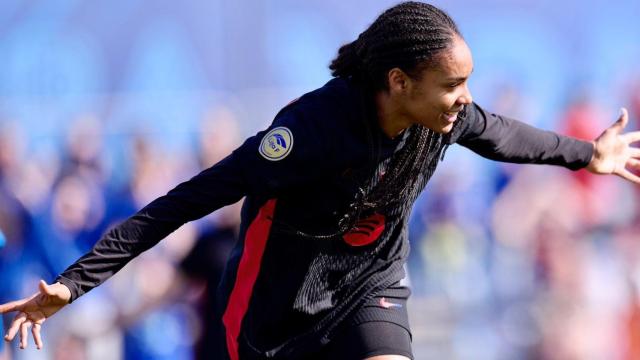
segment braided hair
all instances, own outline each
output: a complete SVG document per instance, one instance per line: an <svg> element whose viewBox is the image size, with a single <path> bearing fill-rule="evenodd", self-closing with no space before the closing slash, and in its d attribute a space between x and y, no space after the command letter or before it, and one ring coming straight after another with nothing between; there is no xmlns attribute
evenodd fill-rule
<svg viewBox="0 0 640 360"><path fill-rule="evenodd" d="M382 213L387 219L393 217L384 231L389 232L403 231L411 206L432 175L446 148L460 131L460 122L465 116L463 110L449 134L441 134L416 124L405 131L391 158L381 159L381 141L372 121L375 117L374 94L388 90L387 73L394 68L399 68L412 78L418 80L424 69L437 65L439 58L452 44L459 32L453 20L444 12L430 5L416 2L405 2L389 9L380 15L371 26L354 41L341 47L337 57L329 66L334 76L348 79L363 90L359 92L363 111L362 121L369 147L369 162L355 179L358 189L338 223L337 231L332 234L309 234L293 227L289 227L296 235L315 240L320 251L313 258L293 304L295 310L308 314L319 314L324 310L330 309L311 329L295 336L268 353L290 355L317 344L319 339L330 339L338 325L366 299L397 281L393 275L401 269L403 261L408 254L408 246L392 237L382 237L370 247L360 248L356 251L343 251L325 239L334 239L341 243L339 237L358 229L358 221L376 213Z"/></svg>
<svg viewBox="0 0 640 360"><path fill-rule="evenodd" d="M389 90L387 75L392 68L398 68L417 81L424 70L437 65L440 56L451 47L456 36L462 37L454 21L443 11L431 5L412 1L398 4L382 13L356 40L341 47L336 58L331 63L330 68L334 77L349 78L360 85L363 90L363 106L370 105L373 93ZM397 151L388 162L380 165L378 171L385 173L384 177L379 182L376 176L362 186L340 221L337 232L333 234L313 237L331 237L345 233L353 229L360 216L369 212L380 211L389 215L400 215L407 212L407 204L412 204L424 184L432 175L441 153L446 149L446 138L420 125L414 125L409 129L401 150ZM362 119L367 132L370 151L370 162L375 164L379 161L376 155L377 146L370 119ZM365 112L365 118L373 114ZM459 116L464 118L464 110Z"/></svg>
<svg viewBox="0 0 640 360"><path fill-rule="evenodd" d="M357 79L374 92L388 89L387 76L388 71L393 68L399 68L413 78L418 79L421 72L426 68L434 65L441 53L452 45L454 37L461 35L454 21L443 11L431 5L417 2L404 2L385 11L353 42L344 45L338 50L338 55L331 63L329 67L334 77L352 77Z"/></svg>

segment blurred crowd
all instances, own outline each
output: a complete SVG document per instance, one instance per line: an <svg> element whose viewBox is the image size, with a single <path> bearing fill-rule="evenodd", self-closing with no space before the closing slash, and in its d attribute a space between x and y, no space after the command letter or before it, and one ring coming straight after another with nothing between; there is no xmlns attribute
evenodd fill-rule
<svg viewBox="0 0 640 360"><path fill-rule="evenodd" d="M410 224L412 251L408 267L413 293L410 308L416 359L640 359L640 208L640 189L614 177L597 177L585 172L546 166L524 166L487 161L460 146L448 152L438 171L416 204ZM33 294L39 279L51 280L91 247L104 231L187 178L222 159L249 134L243 134L233 111L220 106L203 115L199 130L193 134L193 147L183 151L168 150L142 132L123 134L126 156L121 160L110 159L104 147L106 135L100 120L94 116L81 116L71 122L59 150L44 155L27 151L19 123L0 122L0 277L0 303ZM47 322L44 327L45 349L37 351L32 343L26 351L17 351L17 344L5 344L0 353L0 359L168 359L215 358L215 330L210 325L213 292L236 234L239 218L239 203L185 226L128 265L110 281L86 295ZM614 118L587 97L569 102L554 130L583 139L594 139ZM508 88L496 94L494 103L485 106L496 112L517 116L523 99L515 89ZM640 119L640 90L630 90L631 119ZM638 128L638 122L631 122L629 129ZM12 318L4 317L5 328Z"/></svg>
<svg viewBox="0 0 640 360"><path fill-rule="evenodd" d="M514 165L480 160L467 149L447 159L415 207L411 226L412 252L409 264L414 292L412 316L417 359L640 359L640 303L638 299L640 280L640 188L614 177L595 176L583 170L574 172L555 167ZM596 101L582 97L569 102L556 121L556 131L582 139L595 139L614 117L606 113ZM516 115L524 100L512 90L496 93L495 102L489 106L495 112ZM640 88L632 87L628 93L632 120L628 129L638 129L640 114Z"/></svg>
<svg viewBox="0 0 640 360"><path fill-rule="evenodd" d="M179 182L220 160L238 146L241 139L236 121L228 110L217 109L203 119L201 129L194 141L196 148L187 153L170 153L140 133L128 137L128 164L110 163L104 157L102 124L93 117L80 117L70 127L60 153L47 154L46 162L21 149L21 137L16 124L5 124L0 134L0 228L5 239L0 250L0 303L29 295L40 278L50 281L90 248L109 227L129 216L155 198L164 194ZM185 225L154 248L133 261L107 284L93 291L44 325L45 349L37 352L32 343L29 350L14 352L16 346L6 346L1 359L188 359L197 354L203 359L215 349L201 347L215 337L209 325L213 309L211 301L227 255L234 243L239 220L239 204L234 204L198 222ZM127 172L127 181L114 183L113 172ZM12 319L5 316L5 325Z"/></svg>

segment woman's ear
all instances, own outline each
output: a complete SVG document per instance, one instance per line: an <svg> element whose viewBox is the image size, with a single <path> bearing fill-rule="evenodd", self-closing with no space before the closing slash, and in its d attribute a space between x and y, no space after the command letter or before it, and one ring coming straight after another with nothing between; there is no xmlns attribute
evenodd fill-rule
<svg viewBox="0 0 640 360"><path fill-rule="evenodd" d="M392 68L387 75L387 79L389 87L389 93L402 93L406 90L409 85L409 78L405 72L398 68Z"/></svg>

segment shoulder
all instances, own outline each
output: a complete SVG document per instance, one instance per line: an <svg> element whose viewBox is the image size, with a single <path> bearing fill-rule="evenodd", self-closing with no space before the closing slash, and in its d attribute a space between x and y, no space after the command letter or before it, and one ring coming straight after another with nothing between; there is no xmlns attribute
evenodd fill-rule
<svg viewBox="0 0 640 360"><path fill-rule="evenodd" d="M279 111L269 129L268 134L275 133L289 138L296 143L296 148L304 147L306 151L319 150L325 154L333 153L343 147L345 143L353 142L353 139L359 135L354 124L361 121L360 102L357 91L347 80L337 78L330 81L322 87L305 94L292 102Z"/></svg>
<svg viewBox="0 0 640 360"><path fill-rule="evenodd" d="M334 127L347 121L357 115L359 106L357 94L357 90L347 80L339 78L334 78L328 82L322 87L307 93L296 99L280 110L276 116L274 121L274 125L279 125L288 119L295 118L295 121L300 121L308 123L310 125L321 125Z"/></svg>

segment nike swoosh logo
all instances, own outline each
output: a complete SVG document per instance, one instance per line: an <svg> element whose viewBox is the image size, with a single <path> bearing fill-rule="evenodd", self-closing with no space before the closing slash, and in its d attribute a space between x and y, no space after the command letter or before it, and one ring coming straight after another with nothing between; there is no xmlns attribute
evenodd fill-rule
<svg viewBox="0 0 640 360"><path fill-rule="evenodd" d="M379 302L380 306L381 306L386 309L393 308L400 308L403 306L400 304L394 303L387 301L385 297L382 297Z"/></svg>

